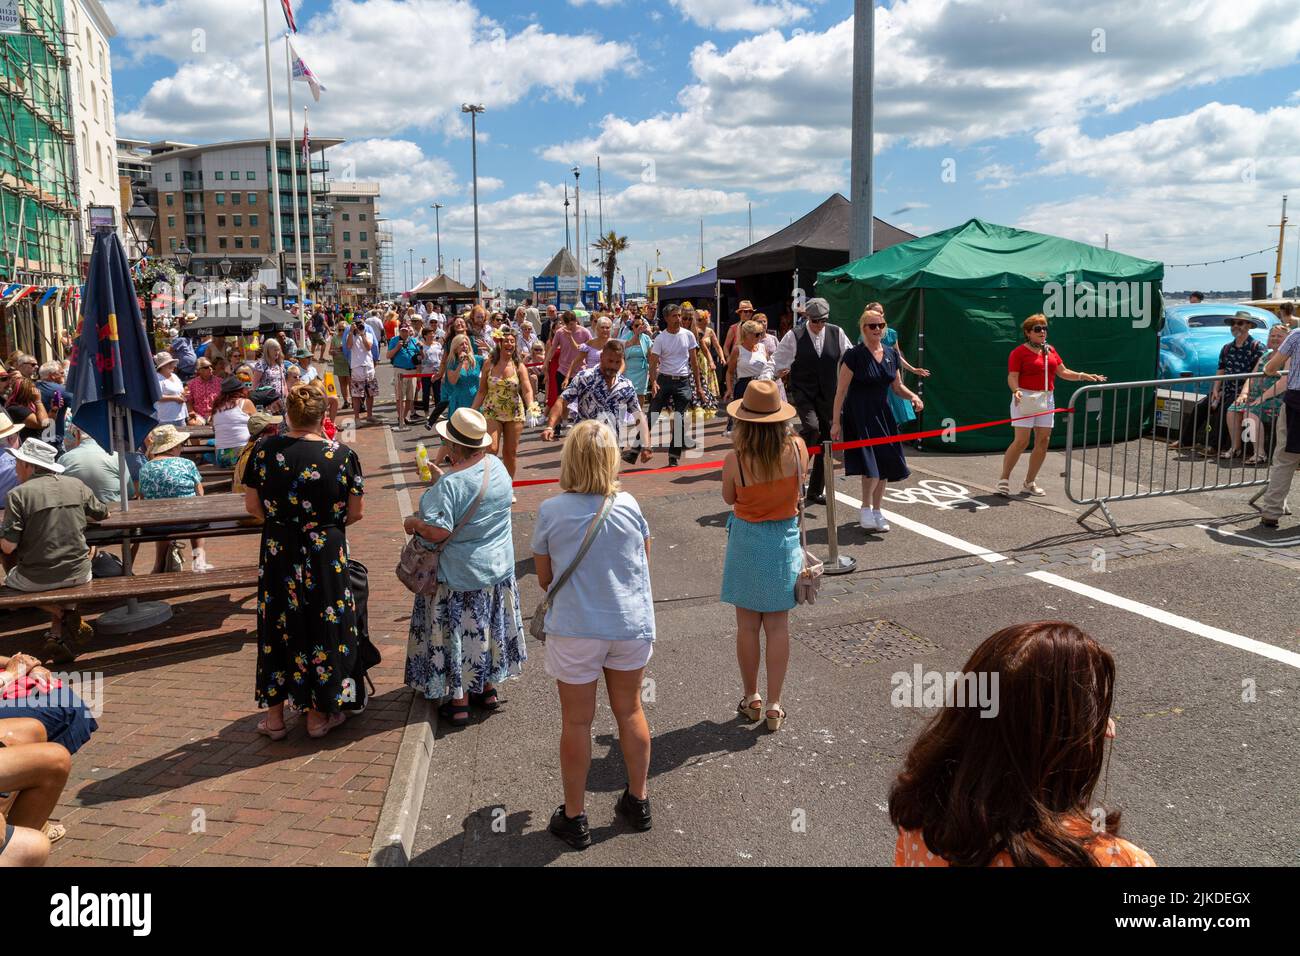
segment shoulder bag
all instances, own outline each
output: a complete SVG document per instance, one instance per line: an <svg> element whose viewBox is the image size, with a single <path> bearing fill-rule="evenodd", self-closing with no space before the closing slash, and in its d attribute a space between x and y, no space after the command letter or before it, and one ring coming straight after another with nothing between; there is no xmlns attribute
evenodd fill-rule
<svg viewBox="0 0 1300 956"><path fill-rule="evenodd" d="M541 643L545 643L546 638L545 625L545 618L551 607L555 596L563 586L588 552L596 534L612 507L614 496L607 497L601 510L591 523L581 546L574 559L557 580L554 581L535 610L530 622L530 635Z"/></svg>
<svg viewBox="0 0 1300 956"><path fill-rule="evenodd" d="M485 459L482 482L477 496L465 513L453 528L450 535L435 548L431 549L421 544L418 535L411 535L403 548L395 572L397 577L408 590L417 595L431 596L436 592L438 584L438 570L441 554L446 545L473 517L482 501L488 487L490 474L490 459Z"/></svg>
<svg viewBox="0 0 1300 956"><path fill-rule="evenodd" d="M799 486L798 517L800 536L800 544L803 567L795 582L795 599L797 604L814 604L820 586L824 569L823 562L807 550L804 514L804 474L802 458L796 446L796 458L799 474ZM834 493L832 489L828 489L828 493Z"/></svg>

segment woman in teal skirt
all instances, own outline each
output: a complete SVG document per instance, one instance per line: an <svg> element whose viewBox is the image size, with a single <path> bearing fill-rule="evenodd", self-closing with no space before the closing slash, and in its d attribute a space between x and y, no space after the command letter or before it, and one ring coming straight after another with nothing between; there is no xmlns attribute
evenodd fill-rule
<svg viewBox="0 0 1300 956"><path fill-rule="evenodd" d="M928 378L931 373L926 369L914 367L908 362L898 346L898 332L892 327L887 330L883 339L884 346L895 351L901 369L923 378ZM899 428L917 417L911 402L890 391L887 396L888 403ZM878 303L869 303L864 309L878 312L883 315L883 307Z"/></svg>
<svg viewBox="0 0 1300 956"><path fill-rule="evenodd" d="M768 731L777 731L787 716L780 699L789 659L789 612L795 605L794 584L804 565L797 518L801 479L808 462L807 448L791 427L797 413L791 405L782 401L776 382L753 379L741 397L726 408L734 423L732 435L733 451L726 456L723 468L723 499L734 508L727 524L728 538L720 600L735 605L737 624L736 650L745 695L736 710L753 722L765 717ZM757 684L761 652L760 631L766 635L766 666L768 705L764 711Z"/></svg>

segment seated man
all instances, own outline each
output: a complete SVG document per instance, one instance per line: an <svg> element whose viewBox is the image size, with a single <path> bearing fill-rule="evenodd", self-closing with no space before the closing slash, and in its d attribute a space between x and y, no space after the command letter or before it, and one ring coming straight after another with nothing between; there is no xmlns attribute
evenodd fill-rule
<svg viewBox="0 0 1300 956"><path fill-rule="evenodd" d="M71 755L65 747L43 740L43 730L37 721L24 718L0 719L0 794L7 795L0 799L0 867L33 867L45 864L50 851L47 824L65 785L71 768Z"/></svg>
<svg viewBox="0 0 1300 956"><path fill-rule="evenodd" d="M18 479L16 471L16 459L10 454L5 453L7 449L15 448L20 444L18 436L22 429L21 424L14 423L5 412L0 411L0 513L2 513L4 501L9 491L18 485Z"/></svg>
<svg viewBox="0 0 1300 956"><path fill-rule="evenodd" d="M74 424L67 428L68 449L57 459L65 469L64 474L81 480L99 500L107 504L119 502L121 494L119 459L105 451L93 437Z"/></svg>
<svg viewBox="0 0 1300 956"><path fill-rule="evenodd" d="M109 515L109 509L80 481L63 475L64 467L55 461L55 448L37 439L27 439L20 447L4 452L17 458L16 470L20 484L9 492L0 533L0 556L7 574L4 584L7 591L40 592L88 584L91 579L91 559L85 536L87 520L101 521ZM50 606L51 630L41 656L56 664L75 660L78 641L83 631L93 633L89 625L84 625L74 607Z"/></svg>

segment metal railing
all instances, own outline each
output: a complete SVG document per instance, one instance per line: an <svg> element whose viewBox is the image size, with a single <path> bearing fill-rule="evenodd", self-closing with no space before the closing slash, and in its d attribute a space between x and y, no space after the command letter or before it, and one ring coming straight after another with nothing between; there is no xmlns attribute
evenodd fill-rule
<svg viewBox="0 0 1300 956"><path fill-rule="evenodd" d="M1254 487L1262 488L1251 500L1252 506L1267 484L1278 412L1255 420L1228 409L1232 403L1221 398L1212 405L1209 394L1217 384L1221 395L1230 390L1238 394L1249 382L1252 405L1266 377L1259 373L1236 374L1084 385L1070 398L1066 448L1065 485L1069 501L1090 507L1077 519L1081 525L1094 512L1100 510L1117 536L1121 532L1107 504L1149 498ZM1237 427L1240 456L1221 458L1232 449L1232 427Z"/></svg>

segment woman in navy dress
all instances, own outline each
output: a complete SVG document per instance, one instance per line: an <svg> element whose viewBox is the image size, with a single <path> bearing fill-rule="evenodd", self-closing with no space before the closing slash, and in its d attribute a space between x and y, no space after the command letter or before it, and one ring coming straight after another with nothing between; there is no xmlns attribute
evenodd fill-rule
<svg viewBox="0 0 1300 956"><path fill-rule="evenodd" d="M852 441L898 435L898 427L889 404L890 391L909 402L916 413L924 408L921 399L904 385L899 374L898 350L884 346L886 324L883 312L869 307L859 319L861 341L846 353L839 369L832 421L832 441ZM861 528L882 532L891 530L880 509L887 481L903 481L909 476L901 441L844 451L845 474L862 476Z"/></svg>

